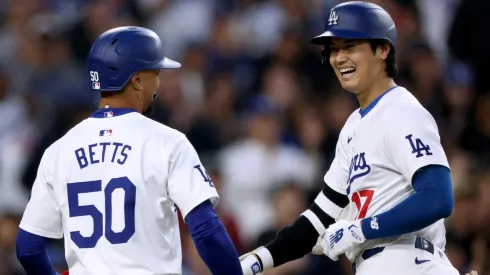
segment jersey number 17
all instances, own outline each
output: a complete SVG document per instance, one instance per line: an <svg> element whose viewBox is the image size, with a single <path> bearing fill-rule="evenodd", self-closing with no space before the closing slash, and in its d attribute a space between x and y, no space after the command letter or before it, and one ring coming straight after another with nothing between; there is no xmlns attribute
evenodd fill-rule
<svg viewBox="0 0 490 275"><path fill-rule="evenodd" d="M356 205L357 209L357 213L355 219L354 217L355 220L359 219L363 219L367 216L367 211L374 195L374 190L360 190L362 191L354 192L352 195L352 199L351 199Z"/></svg>

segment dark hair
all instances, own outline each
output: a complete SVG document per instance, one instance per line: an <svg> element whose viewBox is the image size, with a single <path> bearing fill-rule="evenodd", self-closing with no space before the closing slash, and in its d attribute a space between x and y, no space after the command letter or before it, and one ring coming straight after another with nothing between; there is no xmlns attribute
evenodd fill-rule
<svg viewBox="0 0 490 275"><path fill-rule="evenodd" d="M374 54L379 46L384 46L389 45L390 47L390 51L385 61L386 66L386 70L387 76L391 78L395 78L398 72L398 69L396 63L396 56L393 47L389 41L381 39L377 39L373 40L367 40L369 41Z"/></svg>

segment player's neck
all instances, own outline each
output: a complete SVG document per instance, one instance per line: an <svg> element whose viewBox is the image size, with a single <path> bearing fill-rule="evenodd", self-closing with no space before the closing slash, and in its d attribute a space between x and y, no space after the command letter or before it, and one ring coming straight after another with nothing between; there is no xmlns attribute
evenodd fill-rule
<svg viewBox="0 0 490 275"><path fill-rule="evenodd" d="M396 84L392 78L388 78L386 77L381 80L377 81L374 81L372 85L367 89L363 92L356 95L360 106L362 110L363 109L370 105L377 97L378 97L385 92L391 88L396 86Z"/></svg>
<svg viewBox="0 0 490 275"><path fill-rule="evenodd" d="M141 113L143 108L141 105L136 102L130 102L127 100L122 99L124 98L102 98L99 103L99 107L100 109L105 108L130 108L135 110Z"/></svg>
<svg viewBox="0 0 490 275"><path fill-rule="evenodd" d="M99 103L99 108L130 108L142 113L144 108L143 104L140 99L135 95L139 94L134 91L130 90L125 90L121 92L105 92L101 94L101 99Z"/></svg>

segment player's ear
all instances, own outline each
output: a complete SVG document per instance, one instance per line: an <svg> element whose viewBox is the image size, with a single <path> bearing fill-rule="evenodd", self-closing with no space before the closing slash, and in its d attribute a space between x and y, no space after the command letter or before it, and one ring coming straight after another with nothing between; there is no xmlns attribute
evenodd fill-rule
<svg viewBox="0 0 490 275"><path fill-rule="evenodd" d="M139 72L136 72L131 78L131 83L135 90L143 90L143 86L141 82L141 76Z"/></svg>
<svg viewBox="0 0 490 275"><path fill-rule="evenodd" d="M386 60L391 50L391 47L389 43L384 43L380 45L379 45L376 50L376 54L383 60Z"/></svg>

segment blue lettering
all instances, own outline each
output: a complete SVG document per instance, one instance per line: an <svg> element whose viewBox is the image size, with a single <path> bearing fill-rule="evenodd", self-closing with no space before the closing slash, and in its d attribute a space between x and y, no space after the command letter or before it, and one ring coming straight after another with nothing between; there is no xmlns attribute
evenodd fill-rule
<svg viewBox="0 0 490 275"><path fill-rule="evenodd" d="M124 145L122 143L114 142L111 144L115 146L115 147L112 158L111 162L114 163L115 157L117 153L119 147Z"/></svg>
<svg viewBox="0 0 490 275"><path fill-rule="evenodd" d="M121 155L124 157L123 160L120 160L120 158L117 162L122 165L124 164L127 159L128 156L126 152L125 154L125 150L128 149L129 151L131 150L131 146L127 145L124 145L123 149L121 151Z"/></svg>
<svg viewBox="0 0 490 275"><path fill-rule="evenodd" d="M203 166L202 168L201 165L197 165L193 167L198 170L203 178L204 182L208 183L210 187L215 187L209 175L205 170Z"/></svg>
<svg viewBox="0 0 490 275"><path fill-rule="evenodd" d="M106 161L105 160L105 156L106 146L110 145L112 143L108 142L102 142L98 144L101 145L103 149L102 150L102 162Z"/></svg>
<svg viewBox="0 0 490 275"><path fill-rule="evenodd" d="M416 158L420 158L420 157L424 156L424 151L426 156L428 155L432 155L431 149L429 145L425 145L420 138L416 138L414 143L412 134L410 134L405 137L409 142L412 149L412 154L416 154Z"/></svg>
<svg viewBox="0 0 490 275"><path fill-rule="evenodd" d="M78 148L80 149L75 150L75 156L76 154L77 161L80 167L80 169L82 169L88 166L88 163L85 152L83 148Z"/></svg>
<svg viewBox="0 0 490 275"><path fill-rule="evenodd" d="M110 149L107 148L113 147L112 157L111 161L112 163L116 162L121 165L125 164L129 156L129 152L132 150L132 146L125 144L117 142L101 142L87 145L88 148L81 147L74 152L81 170L91 164L104 163L106 159L106 150L110 155ZM96 147L102 146L102 150L97 150ZM87 157L86 150L89 152ZM119 150L120 146L123 149Z"/></svg>
<svg viewBox="0 0 490 275"><path fill-rule="evenodd" d="M97 146L96 142L95 144L91 144L88 146L89 150L89 155L91 164L94 164L99 163L99 160L94 160L95 152L93 150L94 147L98 147Z"/></svg>
<svg viewBox="0 0 490 275"><path fill-rule="evenodd" d="M371 168L367 163L364 152L357 154L351 159L351 162L349 170L349 175L347 191L347 195L351 194L350 193L350 189L351 185L356 179L360 178L369 174L371 170Z"/></svg>

